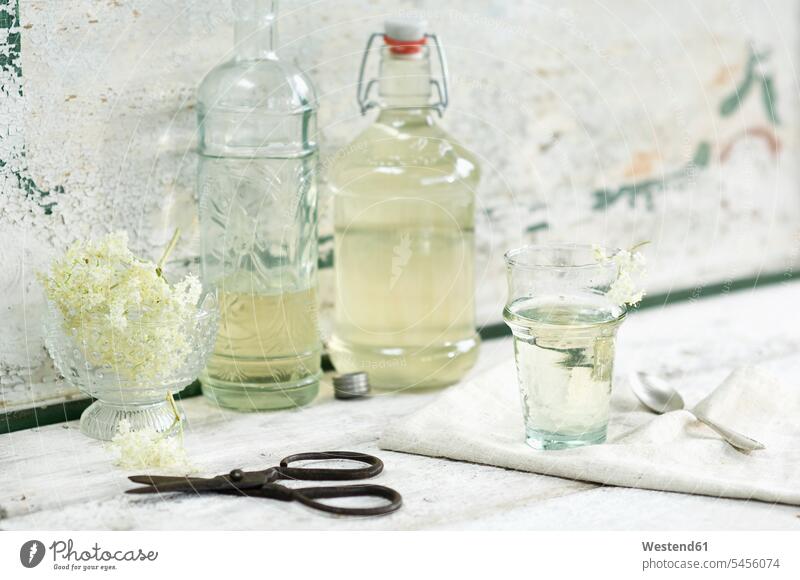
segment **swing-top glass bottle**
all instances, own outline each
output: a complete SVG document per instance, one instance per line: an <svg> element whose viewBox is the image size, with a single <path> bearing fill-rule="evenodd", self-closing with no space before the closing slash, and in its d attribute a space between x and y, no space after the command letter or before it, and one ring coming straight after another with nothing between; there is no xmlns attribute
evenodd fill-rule
<svg viewBox="0 0 800 580"><path fill-rule="evenodd" d="M389 20L384 32L371 35L361 67L358 94L362 114L374 107L380 109L376 121L352 143L339 152L328 176L334 195L335 231L336 307L334 331L328 348L337 372L368 371L372 385L383 389L434 388L457 382L476 361L479 339L475 327L474 294L474 207L479 174L477 159L440 128L438 118L447 106L447 70L437 36L425 33L425 22L414 20ZM379 79L365 82L368 56L375 41L382 41ZM432 78L431 54L435 48L442 78ZM372 87L378 86L378 101L369 100Z"/></svg>

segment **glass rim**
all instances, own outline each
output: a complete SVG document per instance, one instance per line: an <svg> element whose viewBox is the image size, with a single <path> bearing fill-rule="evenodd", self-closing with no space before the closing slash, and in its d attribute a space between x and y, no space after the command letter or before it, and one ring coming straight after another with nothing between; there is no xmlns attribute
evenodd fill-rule
<svg viewBox="0 0 800 580"><path fill-rule="evenodd" d="M554 242L552 243L528 244L507 250L504 255L504 259L508 268L517 268L534 270L539 269L551 270L556 269L568 270L591 269L604 269L614 267L614 263L610 261L601 263L594 259L590 261L582 260L578 263L570 264L557 264L552 261L525 260L521 257L539 255L547 251L562 250L573 252L584 251L590 254L594 252L593 244L582 243ZM613 249L608 256L612 257L618 253L620 249Z"/></svg>

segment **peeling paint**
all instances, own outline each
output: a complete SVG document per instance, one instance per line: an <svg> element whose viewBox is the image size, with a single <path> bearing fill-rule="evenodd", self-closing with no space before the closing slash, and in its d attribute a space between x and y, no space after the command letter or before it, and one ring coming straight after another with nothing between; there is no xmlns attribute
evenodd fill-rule
<svg viewBox="0 0 800 580"><path fill-rule="evenodd" d="M6 35L5 43L0 48L0 73L3 79L3 97L21 99L23 95L22 82L9 82L13 76L21 81L23 73L20 63L21 51L21 33L19 23L19 7L18 0L0 0L0 30L4 30ZM3 181L16 179L17 188L23 192L26 198L35 202L43 209L45 215L51 215L53 206L57 203L57 195L65 192L62 186L56 186L51 189L44 189L38 186L33 178L27 173L24 144L17 149L0 149L0 170L5 173Z"/></svg>
<svg viewBox="0 0 800 580"><path fill-rule="evenodd" d="M637 198L645 198L646 207L651 211L654 207L654 194L671 186L684 185L694 174L698 170L709 166L711 151L711 143L701 142L691 162L685 167L669 174L622 186L613 191L603 189L593 192L594 200L593 210L604 210L621 198L627 197L631 208L635 207ZM725 97L720 104L719 111L723 117L730 117L739 110L754 84L760 83L762 90L762 100L765 112L770 122L775 125L779 124L776 109L776 95L772 76L759 71L768 58L771 51L757 53L751 49L744 76L732 94ZM770 153L777 155L781 144L772 132L758 128L743 133L747 136L754 135L765 136ZM625 171L626 176L649 172L650 157L637 154L630 168ZM734 141L722 147L720 155L721 162L727 160Z"/></svg>
<svg viewBox="0 0 800 580"><path fill-rule="evenodd" d="M724 117L728 117L737 112L753 87L758 84L760 88L763 107L771 123L776 125L780 124L776 109L777 98L774 81L771 74L763 72L770 55L771 51L757 52L751 48L745 71L744 76L731 94L724 98L719 107L720 114Z"/></svg>
<svg viewBox="0 0 800 580"><path fill-rule="evenodd" d="M685 187L699 170L709 167L711 155L711 144L707 142L700 142L693 157L684 167L670 173L631 184L624 185L615 190L607 190L603 189L593 192L594 198L593 210L604 211L621 199L627 198L629 208L635 208L637 199L644 198L647 209L651 211L655 208L654 198L656 193L671 188Z"/></svg>

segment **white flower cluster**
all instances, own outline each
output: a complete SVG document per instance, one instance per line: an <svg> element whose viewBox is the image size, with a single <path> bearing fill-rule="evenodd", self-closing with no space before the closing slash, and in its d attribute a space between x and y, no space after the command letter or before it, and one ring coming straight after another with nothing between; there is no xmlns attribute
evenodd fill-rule
<svg viewBox="0 0 800 580"><path fill-rule="evenodd" d="M75 338L88 362L95 366L108 366L123 379L152 378L171 373L183 364L189 351L187 326L196 312L201 290L200 281L191 275L171 286L162 276L159 268L152 262L137 258L127 247L127 234L121 232L112 234L99 241L76 241L67 251L63 257L52 262L49 274L39 276L47 297L63 316L65 332Z"/></svg>
<svg viewBox="0 0 800 580"><path fill-rule="evenodd" d="M128 469L134 468L173 468L187 473L193 470L187 456L180 437L170 436L164 433L159 433L151 429L133 431L129 422L125 419L120 421L117 434L113 437L110 446L115 456L115 463L120 467Z"/></svg>
<svg viewBox="0 0 800 580"><path fill-rule="evenodd" d="M612 283L607 293L607 297L616 304L623 305L634 305L640 302L645 294L645 290L639 282L644 277L646 262L644 255L636 249L643 244L639 244L628 250L619 250L609 255L605 248L595 245L593 247L595 258L600 264L613 262L617 267L617 277Z"/></svg>

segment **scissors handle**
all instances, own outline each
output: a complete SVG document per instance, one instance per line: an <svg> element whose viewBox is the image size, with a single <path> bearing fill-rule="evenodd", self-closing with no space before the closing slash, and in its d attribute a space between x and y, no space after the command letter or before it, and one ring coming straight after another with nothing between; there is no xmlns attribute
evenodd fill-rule
<svg viewBox="0 0 800 580"><path fill-rule="evenodd" d="M383 462L376 457L363 453L344 451L328 451L322 452L301 453L289 456L280 461L279 471L282 478L312 481L337 481L367 479L374 477L381 473L383 469ZM364 463L367 467L349 468L326 468L292 467L288 464L299 461L318 460L337 460L335 459L349 460Z"/></svg>
<svg viewBox="0 0 800 580"><path fill-rule="evenodd" d="M322 511L340 515L363 516L372 516L388 514L398 510L402 505L402 496L393 489L384 486L371 484L359 484L343 486L328 486L293 489L293 498L307 506ZM332 505L317 500L324 499L341 498L345 497L375 497L385 499L387 503L372 507L349 507Z"/></svg>

